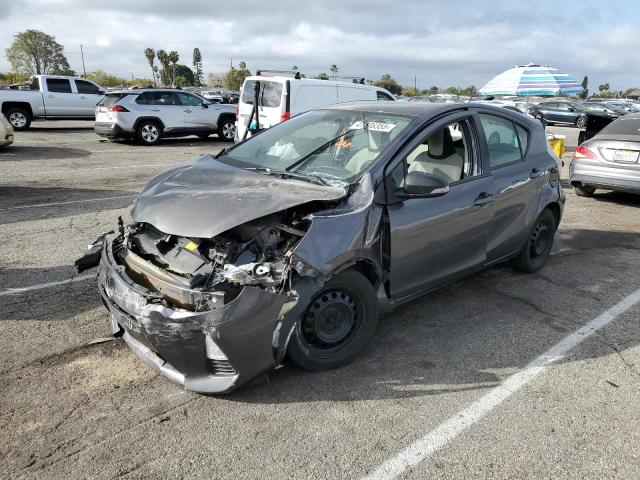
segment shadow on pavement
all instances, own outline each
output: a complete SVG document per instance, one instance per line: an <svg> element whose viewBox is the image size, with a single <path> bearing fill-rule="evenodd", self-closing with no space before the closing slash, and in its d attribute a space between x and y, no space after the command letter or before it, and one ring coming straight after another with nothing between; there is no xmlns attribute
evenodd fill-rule
<svg viewBox="0 0 640 480"><path fill-rule="evenodd" d="M133 203L137 192L129 190L112 190L81 188L5 186L0 185L0 225L35 220L58 218L123 208Z"/></svg>
<svg viewBox="0 0 640 480"><path fill-rule="evenodd" d="M90 150L77 148L50 146L27 146L13 145L0 151L0 162L9 161L49 160L56 159L69 159L84 158L89 156L93 153Z"/></svg>

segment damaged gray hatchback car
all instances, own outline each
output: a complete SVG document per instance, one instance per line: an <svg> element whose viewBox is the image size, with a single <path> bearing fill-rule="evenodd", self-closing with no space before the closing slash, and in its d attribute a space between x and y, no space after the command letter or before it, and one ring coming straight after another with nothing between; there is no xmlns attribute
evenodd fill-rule
<svg viewBox="0 0 640 480"><path fill-rule="evenodd" d="M483 105L372 103L347 104L306 112L213 156L204 156L159 175L142 190L131 211L134 224L119 224L119 233L103 235L77 264L81 270L98 264L99 291L110 314L114 334L120 336L152 368L190 390L205 393L226 392L281 364L285 358L307 371L335 368L351 361L371 339L380 313L493 264L511 259L523 271L532 272L542 267L549 254L565 202L556 159L549 151L541 124L515 112Z"/></svg>

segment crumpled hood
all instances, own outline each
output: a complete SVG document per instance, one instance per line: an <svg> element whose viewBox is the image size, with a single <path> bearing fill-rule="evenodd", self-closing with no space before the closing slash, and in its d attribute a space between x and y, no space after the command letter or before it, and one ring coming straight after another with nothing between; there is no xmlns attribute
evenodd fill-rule
<svg viewBox="0 0 640 480"><path fill-rule="evenodd" d="M346 188L323 186L293 179L283 179L234 167L221 163L208 154L194 161L164 172L149 182L137 198L131 212L134 221L148 223L164 233L197 238L211 238L231 228L272 213L313 201L328 201L340 199L346 195Z"/></svg>

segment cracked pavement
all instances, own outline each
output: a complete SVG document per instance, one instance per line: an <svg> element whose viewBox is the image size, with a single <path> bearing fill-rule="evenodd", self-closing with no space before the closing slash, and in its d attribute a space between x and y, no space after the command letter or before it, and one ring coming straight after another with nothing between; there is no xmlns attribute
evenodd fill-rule
<svg viewBox="0 0 640 480"><path fill-rule="evenodd" d="M307 373L285 366L227 396L209 397L186 392L147 368L120 340L90 344L92 340L109 336L108 318L92 280L0 297L0 462L4 477L13 478L356 478L371 472L394 453L460 411L552 345L637 289L640 284L640 196L602 192L592 199L577 197L567 188L567 205L549 264L536 275L519 274L506 265L497 266L413 302L382 318L373 342L353 364L331 372ZM636 306L608 325L448 445L405 473L407 478L640 478L640 308ZM100 233L113 228L118 215L126 215L130 199L154 174L199 154L217 152L223 145L212 139L173 139L151 149L128 143L101 143L88 122L36 122L33 130L17 133L15 145L0 152L0 290L64 280L76 275L71 264ZM572 147L578 138L576 129L558 128Z"/></svg>

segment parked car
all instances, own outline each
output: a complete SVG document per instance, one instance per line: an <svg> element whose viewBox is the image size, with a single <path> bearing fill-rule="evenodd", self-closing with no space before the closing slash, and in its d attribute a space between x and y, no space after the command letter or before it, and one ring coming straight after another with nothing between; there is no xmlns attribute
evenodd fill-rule
<svg viewBox="0 0 640 480"><path fill-rule="evenodd" d="M14 140L14 130L11 124L4 116L0 116L0 147L5 147L12 144Z"/></svg>
<svg viewBox="0 0 640 480"><path fill-rule="evenodd" d="M534 120L516 112L488 106L378 102L352 102L300 114L214 156L207 155L159 175L144 188L131 209L133 223L119 226L119 233L103 235L77 264L80 271L98 264L99 291L111 315L112 329L151 367L190 390L206 393L224 393L279 365L285 357L304 370L321 370L338 367L351 361L372 338L379 314L489 266L510 260L523 272L538 271L550 253L565 201L556 158L549 153L543 128Z"/></svg>
<svg viewBox="0 0 640 480"><path fill-rule="evenodd" d="M323 106L347 102L369 100L396 101L393 95L385 89L373 86L339 81L291 78L280 76L266 76L258 75L247 77L244 81L238 106L237 133L239 140L245 139L245 132L248 127L251 132L252 128L268 128L305 111ZM259 122L255 121L254 111L255 85L259 84Z"/></svg>
<svg viewBox="0 0 640 480"><path fill-rule="evenodd" d="M547 125L557 124L572 125L582 129L586 126L587 118L587 114L601 115L610 118L617 118L621 116L620 114L612 111L607 112L605 111L596 111L585 103L565 100L555 100L541 103L530 108L530 114L537 118L543 118Z"/></svg>
<svg viewBox="0 0 640 480"><path fill-rule="evenodd" d="M640 112L640 104L633 102L626 101L622 99L615 99L613 100L589 100L588 103L592 102L601 104L606 106L610 108L623 114Z"/></svg>
<svg viewBox="0 0 640 480"><path fill-rule="evenodd" d="M96 108L95 132L99 135L110 138L134 138L143 145L153 145L159 142L162 137L173 137L195 135L205 138L214 133L223 141L234 141L236 113L234 106L213 103L195 94L176 89L137 89L108 93Z"/></svg>
<svg viewBox="0 0 640 480"><path fill-rule="evenodd" d="M37 75L30 78L30 90L0 90L0 108L15 130L25 130L29 128L33 119L41 118L48 119L78 119L95 120L95 106L103 97L105 92L100 86L88 80L76 77L41 75Z"/></svg>
<svg viewBox="0 0 640 480"><path fill-rule="evenodd" d="M578 196L592 196L597 188L620 191L640 193L640 112L626 115L611 123L592 138L579 145L572 158L570 169L570 182Z"/></svg>

